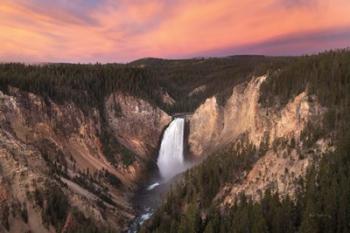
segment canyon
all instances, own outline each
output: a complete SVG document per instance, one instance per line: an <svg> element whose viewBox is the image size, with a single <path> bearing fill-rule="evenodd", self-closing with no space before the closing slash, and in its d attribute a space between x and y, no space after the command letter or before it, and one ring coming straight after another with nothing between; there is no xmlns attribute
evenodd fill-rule
<svg viewBox="0 0 350 233"><path fill-rule="evenodd" d="M9 218L11 232L19 232L25 229L33 229L37 232L51 232L40 224L40 210L29 199L28 195L37 189L44 188L49 177L47 164L40 157L46 153L52 161L61 159L65 162L69 177L59 177L71 202L89 217L105 224L116 228L125 226L135 215L132 204L128 201L145 171L147 162L154 162L157 157L159 143L163 131L171 123L171 116L160 109L150 105L147 101L119 92L111 94L105 101L107 123L114 137L124 146L136 155L135 160L128 166L120 164L114 167L104 155L98 135L101 130L101 117L96 109L91 109L88 114L84 113L73 103L62 105L51 102L46 102L39 96L12 88L9 95L1 93L1 108L2 174L2 202L26 203L29 213L28 226L16 218ZM293 139L300 144L300 134L308 122L321 119L324 109L315 101L310 102L306 92L300 94L280 111L260 108L258 101L260 85L268 76L260 76L234 87L231 95L223 107L218 104L215 96L206 99L186 120L189 128L188 143L190 156L200 160L224 146L237 140L241 135L246 134L249 141L258 147L268 132L270 144L279 137L289 141ZM296 180L305 174L310 163L311 156L300 160L297 150L286 152L283 148L276 151L269 150L264 157L257 162L239 185L225 187L223 192L224 204L233 203L235 195L243 191L254 196L275 184L281 196L294 193ZM102 212L95 202L101 198L72 180L77 175L84 172L94 174L101 171L106 171L121 181L120 188L104 182L109 194L115 205L106 204L107 208ZM325 153L331 149L328 145L327 139L321 139L314 145L313 150ZM176 168L167 167L160 173L170 177L177 173ZM283 173L287 168L291 172L287 174ZM11 177L12 183L5 178Z"/></svg>
<svg viewBox="0 0 350 233"><path fill-rule="evenodd" d="M266 104L273 86L280 78L280 70L274 67L265 68L265 60L260 57L226 58L215 62L211 60L167 61L154 65L153 72L159 75L154 79L146 69L150 66L146 61L139 61L120 75L112 78L101 71L103 78L82 77L78 86L75 79L52 79L58 82L47 87L51 92L46 93L46 83L35 87L36 81L22 86L12 80L1 83L0 102L0 231L13 233L32 232L44 233L86 231L92 229L101 232L124 232L151 229L168 197L178 185L185 192L196 193L185 182L192 178L197 181L201 175L211 181L204 171L192 176L209 163L219 161L222 150L231 160L240 159L240 155L252 150L247 166L238 166L233 177L219 184L210 203L223 212L235 206L243 193L257 203L261 200L266 192L272 192L283 198L295 199L300 189L300 181L304 179L311 168L317 166L324 156L336 151L335 126L326 126L327 119L333 119L323 97L306 84L289 95L283 103L282 94L274 94L271 98L277 102ZM232 65L235 76L215 72L236 61L235 59L253 59L253 66L236 73L236 65ZM180 209L185 212L190 206L186 201L198 203L201 221L206 224L209 215L202 205L201 197L196 195L194 199L184 199ZM173 70L181 70L185 75L200 74L192 79L172 80ZM202 70L206 61L218 70L205 76L193 70ZM282 57L278 62L267 60L277 66L286 67L289 61ZM78 68L89 74L94 69L108 69L102 66ZM222 171L219 163L216 175L220 176L227 171ZM223 84L215 84L218 77L223 77ZM264 72L254 71L260 64ZM62 94L57 89L67 91Z"/></svg>

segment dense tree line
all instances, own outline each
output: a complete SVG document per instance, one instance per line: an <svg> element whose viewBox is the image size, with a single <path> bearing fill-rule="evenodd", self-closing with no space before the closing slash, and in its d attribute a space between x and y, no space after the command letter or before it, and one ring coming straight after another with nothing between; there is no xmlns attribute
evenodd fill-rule
<svg viewBox="0 0 350 233"><path fill-rule="evenodd" d="M50 98L60 103L72 101L82 107L98 107L104 99L107 96L112 92L119 90L150 100L152 103L158 99L159 84L149 73L147 69L140 69L116 64L104 65L97 64L93 65L63 64L39 65L9 64L0 64L0 89L6 91L9 85Z"/></svg>
<svg viewBox="0 0 350 233"><path fill-rule="evenodd" d="M343 138L345 130L338 130L349 126L348 122L350 118L350 49L339 50L327 52L316 55L300 57L291 61L285 66L277 71L273 71L267 81L262 84L261 90L260 102L266 107L282 107L301 92L306 91L309 96L315 96L322 106L327 107L328 110L325 118L324 127L325 131L335 130L339 134L337 138Z"/></svg>
<svg viewBox="0 0 350 233"><path fill-rule="evenodd" d="M12 86L50 98L59 103L73 101L84 109L92 107L99 107L106 96L117 90L123 91L137 97L143 98L171 113L177 112L192 111L209 96L216 95L227 95L235 84L245 81L253 75L260 75L290 63L294 58L255 56L232 56L234 57L218 58L178 60L145 59L126 64L55 64L29 65L13 63L5 64L0 64L0 90L7 92L8 86ZM160 100L165 90L177 101L174 105L167 105ZM190 92L202 85L206 86L205 90L189 97Z"/></svg>
<svg viewBox="0 0 350 233"><path fill-rule="evenodd" d="M150 59L141 59L130 64L137 67L147 67L154 75L158 79L160 83L176 101L175 105L167 108L167 112L192 112L207 98L216 94L223 104L232 91L232 87L237 84L247 80L253 75L260 75L264 74L271 69L276 69L288 63L288 62L294 58L282 57L248 56L233 56L222 58L200 58L184 60L172 60ZM204 90L190 96L189 95L194 89L203 86Z"/></svg>

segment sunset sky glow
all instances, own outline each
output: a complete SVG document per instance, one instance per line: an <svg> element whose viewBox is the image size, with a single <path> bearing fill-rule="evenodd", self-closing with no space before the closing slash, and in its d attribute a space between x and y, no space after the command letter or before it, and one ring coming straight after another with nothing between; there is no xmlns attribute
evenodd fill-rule
<svg viewBox="0 0 350 233"><path fill-rule="evenodd" d="M144 57L181 58L204 56L221 56L239 54L296 55L321 51L333 48L350 47L350 0L344 0L227 0L54 0L0 0L0 62L16 61L28 62L125 62Z"/></svg>

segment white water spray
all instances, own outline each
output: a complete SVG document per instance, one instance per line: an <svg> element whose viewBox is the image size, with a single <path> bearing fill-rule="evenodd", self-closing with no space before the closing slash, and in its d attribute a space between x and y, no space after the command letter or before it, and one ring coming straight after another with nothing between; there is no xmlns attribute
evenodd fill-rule
<svg viewBox="0 0 350 233"><path fill-rule="evenodd" d="M170 124L166 130L165 130L160 149L157 164L163 179L167 180L180 173L187 169L184 163L184 157L183 153L184 145L184 130L185 122L184 118L175 118Z"/></svg>
<svg viewBox="0 0 350 233"><path fill-rule="evenodd" d="M162 139L158 158L157 163L162 179L156 182L151 184L145 189L146 193L143 198L147 201L143 207L143 213L137 217L133 223L129 228L128 233L136 233L140 225L142 225L145 221L151 217L154 211L154 207L155 205L154 200L160 200L160 194L165 191L161 189L165 187L164 185L173 177L189 168L191 164L187 164L184 160L184 135L185 119L180 117L173 120L165 131ZM155 195L157 198L153 199Z"/></svg>

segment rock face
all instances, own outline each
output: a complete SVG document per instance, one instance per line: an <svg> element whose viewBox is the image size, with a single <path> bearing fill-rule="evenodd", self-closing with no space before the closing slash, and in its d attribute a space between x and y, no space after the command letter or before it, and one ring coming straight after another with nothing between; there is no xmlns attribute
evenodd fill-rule
<svg viewBox="0 0 350 233"><path fill-rule="evenodd" d="M147 102L141 99L138 99L129 95L125 95L119 92L111 95L107 98L105 105L109 126L111 127L115 135L122 144L137 154L145 158L156 151L163 130L171 121L171 117L163 111Z"/></svg>
<svg viewBox="0 0 350 233"><path fill-rule="evenodd" d="M223 121L222 108L218 105L215 97L211 97L205 101L205 103L201 105L189 119L190 130L189 133L189 142L190 152L197 157L202 155L207 152L207 149L214 150L217 143L216 142L220 135L221 131L223 127Z"/></svg>
<svg viewBox="0 0 350 233"><path fill-rule="evenodd" d="M135 178L142 174L143 162L152 159L153 153L157 146L164 128L171 120L169 116L158 108L152 106L146 101L120 93L116 93L107 98L105 104L109 127L113 129L114 135L123 145L144 159L137 160L128 167L121 165L112 165L107 159L103 151L102 143L99 136L102 130L101 113L96 109L92 108L87 111L83 111L73 103L58 104L34 94L23 92L15 88L11 88L8 94L0 93L0 212L7 211L16 213L0 220L0 232L28 232L54 232L54 227L43 223L41 216L44 207L38 206L31 196L38 190L46 191L48 184L59 186L67 197L71 206L76 208L87 217L92 219L102 226L107 226L122 230L133 216L133 210L128 199L135 187ZM20 217L24 207L28 214L26 222ZM70 225L66 221L66 227Z"/></svg>
<svg viewBox="0 0 350 233"><path fill-rule="evenodd" d="M165 104L169 106L173 106L176 102L169 94L168 92L164 91L163 91L161 95L162 102Z"/></svg>
<svg viewBox="0 0 350 233"><path fill-rule="evenodd" d="M190 119L189 146L191 153L197 157L203 157L235 141L241 135L246 135L249 142L253 144L258 148L265 142L266 148L263 156L259 159L250 172L243 174L242 180L237 184L228 185L220 194L224 204L232 204L237 194L241 192L251 195L254 199L258 199L261 193L270 187L282 195L291 195L295 192L297 180L304 175L316 152L320 155L331 148L330 142L325 139L317 142L309 148L310 152L308 157L300 158L300 151L303 143L300 139L301 134L309 122L317 123L321 121L325 109L320 106L315 97L308 96L306 92L302 92L281 109L276 107L267 109L263 108L258 102L260 95L260 85L269 77L261 76L234 87L231 95L223 106L218 105L216 97L209 98L196 110ZM277 141L284 141L287 146L280 146Z"/></svg>
<svg viewBox="0 0 350 233"><path fill-rule="evenodd" d="M190 127L189 142L191 152L196 156L201 156L205 153L215 150L219 147L224 145L233 141L240 135L247 133L251 142L258 146L266 135L269 134L269 143L273 142L276 138L285 137L293 137L298 138L308 121L319 118L324 111L316 102L310 102L311 98L304 92L297 96L281 110L271 109L265 109L260 106L258 102L260 94L259 90L261 83L268 77L262 76L263 77L253 78L250 82L238 85L233 88L232 94L226 102L224 106L220 106L217 102L216 97L212 97L206 100L195 112L190 119Z"/></svg>
<svg viewBox="0 0 350 233"><path fill-rule="evenodd" d="M285 147L281 146L275 149L268 149L265 153L256 163L249 172L245 173L240 182L236 184L227 185L224 189L218 196L221 206L229 205L228 206L233 205L238 194L243 193L251 197L255 200L259 200L267 189L269 189L283 197L288 196L293 198L299 187L297 182L306 175L308 167L314 162L315 157L319 156L333 149L329 140L323 140L323 139L316 142L312 147L308 148L308 152L302 157L298 147L293 148L289 146Z"/></svg>
<svg viewBox="0 0 350 233"><path fill-rule="evenodd" d="M203 85L201 86L200 86L191 91L188 95L190 97L191 97L205 91L207 88L207 86Z"/></svg>

